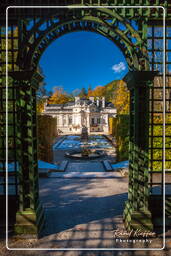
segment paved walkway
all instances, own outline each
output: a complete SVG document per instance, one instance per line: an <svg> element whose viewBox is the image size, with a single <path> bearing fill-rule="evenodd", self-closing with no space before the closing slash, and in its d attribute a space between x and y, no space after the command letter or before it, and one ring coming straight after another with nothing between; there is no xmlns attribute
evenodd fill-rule
<svg viewBox="0 0 171 256"><path fill-rule="evenodd" d="M103 172L105 171L103 165L100 161L94 161L90 162L86 161L88 162L74 162L76 163L69 162L69 163L66 170L68 172L74 171L83 172Z"/></svg>
<svg viewBox="0 0 171 256"><path fill-rule="evenodd" d="M49 246L53 246L51 242L55 240L57 245L61 247L98 247L109 246L113 243L112 234L113 230L121 219L124 202L127 198L127 183L122 178L118 178L117 183L118 192L116 195L116 186L114 185L115 181L112 179L57 179L41 180L41 196L46 212L47 225L43 235L47 237L48 235Z"/></svg>
<svg viewBox="0 0 171 256"><path fill-rule="evenodd" d="M117 172L90 172L92 171L88 172L77 171L75 172L53 172L48 175L49 178L78 178L82 179L89 178L103 178L101 179L108 178L120 178L120 174Z"/></svg>
<svg viewBox="0 0 171 256"><path fill-rule="evenodd" d="M10 240L10 247L23 247L48 248L55 249L52 251L30 251L8 252L3 250L1 255L6 256L22 255L65 256L125 256L129 255L138 256L159 256L169 255L169 251L171 248L171 244L167 241L167 251L146 251L131 251L133 252L117 250L119 251L82 251L81 248L104 248L108 249L113 248L121 248L126 250L126 248L137 248L162 247L162 240L159 238L153 239L152 243L134 242L123 242L117 241L114 237L114 230L124 230L124 226L122 220L122 216L124 207L124 203L127 199L127 186L128 182L126 178L120 177L115 177L117 178L84 179L48 178L40 178L40 197L44 205L46 217L46 225L41 237L38 241L33 239L22 240L16 239ZM80 248L80 251L56 251L55 248Z"/></svg>

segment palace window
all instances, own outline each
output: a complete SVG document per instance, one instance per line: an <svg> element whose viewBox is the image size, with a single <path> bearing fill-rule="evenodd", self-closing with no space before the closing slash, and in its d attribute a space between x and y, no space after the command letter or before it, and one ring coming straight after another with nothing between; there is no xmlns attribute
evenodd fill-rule
<svg viewBox="0 0 171 256"><path fill-rule="evenodd" d="M57 124L58 126L59 124L59 116L56 116Z"/></svg>
<svg viewBox="0 0 171 256"><path fill-rule="evenodd" d="M100 118L97 118L97 123L100 124Z"/></svg>
<svg viewBox="0 0 171 256"><path fill-rule="evenodd" d="M64 114L63 119L63 125L66 125L66 116Z"/></svg>
<svg viewBox="0 0 171 256"><path fill-rule="evenodd" d="M72 123L72 116L70 114L69 119L69 125L73 124Z"/></svg>

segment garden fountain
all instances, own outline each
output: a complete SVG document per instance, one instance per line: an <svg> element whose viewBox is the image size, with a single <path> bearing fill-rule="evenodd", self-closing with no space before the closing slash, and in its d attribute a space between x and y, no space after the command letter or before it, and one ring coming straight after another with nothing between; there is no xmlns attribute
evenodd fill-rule
<svg viewBox="0 0 171 256"><path fill-rule="evenodd" d="M84 126L82 127L81 138L82 145L81 146L81 150L74 150L70 152L66 152L65 155L66 156L75 159L90 160L98 158L102 156L103 156L103 152L95 150L91 150L89 147L88 140L89 139L88 134L88 130L86 126Z"/></svg>

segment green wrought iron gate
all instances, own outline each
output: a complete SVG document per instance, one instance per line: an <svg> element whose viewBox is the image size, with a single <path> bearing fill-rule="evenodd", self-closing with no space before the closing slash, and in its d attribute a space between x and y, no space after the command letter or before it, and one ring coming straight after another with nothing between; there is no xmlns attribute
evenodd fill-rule
<svg viewBox="0 0 171 256"><path fill-rule="evenodd" d="M114 0L108 1L96 0L78 1L80 0L63 1L64 7L42 8L43 2L38 0L28 2L37 8L25 7L28 1L12 1L12 6L8 8L8 1L3 5L4 15L0 17L1 69L0 89L1 105L0 113L1 129L0 139L1 177L1 197L6 193L5 166L5 152L6 148L5 141L6 136L5 127L6 104L6 81L8 84L8 161L12 169L8 179L8 190L9 198L17 198L15 232L20 233L38 233L43 225L44 221L42 208L39 202L38 186L37 153L36 118L36 91L42 78L38 72L37 68L41 55L52 41L67 33L77 31L89 31L101 34L109 39L118 46L124 55L129 67L129 72L125 78L131 95L130 114L130 125L129 184L128 199L124 212L124 219L127 229L136 228L142 228L152 230L154 224L152 220L155 211L156 204L160 203L162 207L163 199L164 161L166 155L166 168L171 169L170 145L171 139L171 133L170 129L171 121L170 103L171 97L171 82L170 78L171 66L171 6L165 0L153 0L153 7L147 8L152 2L148 0L142 2L141 0L119 1ZM164 129L163 124L164 118L163 111L165 111L166 129L166 154L163 153L164 141L163 133ZM61 6L60 0L47 1L47 6ZM5 9L8 16L8 25L7 32L8 39L6 43L5 16ZM170 196L167 195L167 214L170 215ZM8 65L6 70L6 47L8 45ZM166 65L166 77L163 81L163 72ZM156 184L160 189L155 195ZM9 201L9 208L15 202ZM166 29L162 29L166 20ZM154 216L158 218L162 217L162 211L159 216ZM166 44L164 45L164 36L166 36ZM164 21L164 11L167 15ZM167 50L164 56L164 46ZM166 104L162 101L166 97ZM9 73L6 80L6 71ZM166 90L163 89L166 83ZM168 178L170 172L168 169Z"/></svg>

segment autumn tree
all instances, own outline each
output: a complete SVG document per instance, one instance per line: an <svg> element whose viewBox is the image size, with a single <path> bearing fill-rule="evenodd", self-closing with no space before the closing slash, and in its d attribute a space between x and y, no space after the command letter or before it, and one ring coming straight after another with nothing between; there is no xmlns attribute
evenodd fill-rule
<svg viewBox="0 0 171 256"><path fill-rule="evenodd" d="M88 98L89 96L100 97L105 96L105 92L106 90L105 86L97 86L95 89L88 92Z"/></svg>
<svg viewBox="0 0 171 256"><path fill-rule="evenodd" d="M55 90L51 97L49 99L48 103L51 104L64 104L69 101L70 101L71 97L68 95L66 93L63 89L64 88L59 87L55 87Z"/></svg>
<svg viewBox="0 0 171 256"><path fill-rule="evenodd" d="M115 118L111 118L110 123L110 131L113 136L115 136L116 142L117 161L122 161L128 159L129 138L129 114L128 116L129 110L129 92L127 88L127 85L121 80L117 81L116 80L116 85L113 89L113 94L112 91L112 85L110 85L109 93L109 97L112 96L112 102L116 108L117 110L117 115Z"/></svg>
<svg viewBox="0 0 171 256"><path fill-rule="evenodd" d="M119 84L119 80L115 80L111 82L106 85L105 86L105 97L106 101L111 102L113 99L115 92L116 89Z"/></svg>
<svg viewBox="0 0 171 256"><path fill-rule="evenodd" d="M92 86L90 84L88 87L88 91L87 95L91 95L90 94L92 90Z"/></svg>
<svg viewBox="0 0 171 256"><path fill-rule="evenodd" d="M117 87L116 87L113 97L112 102L116 108L117 109L117 113L120 114L128 114L129 112L129 92L125 83L121 80L120 80Z"/></svg>

